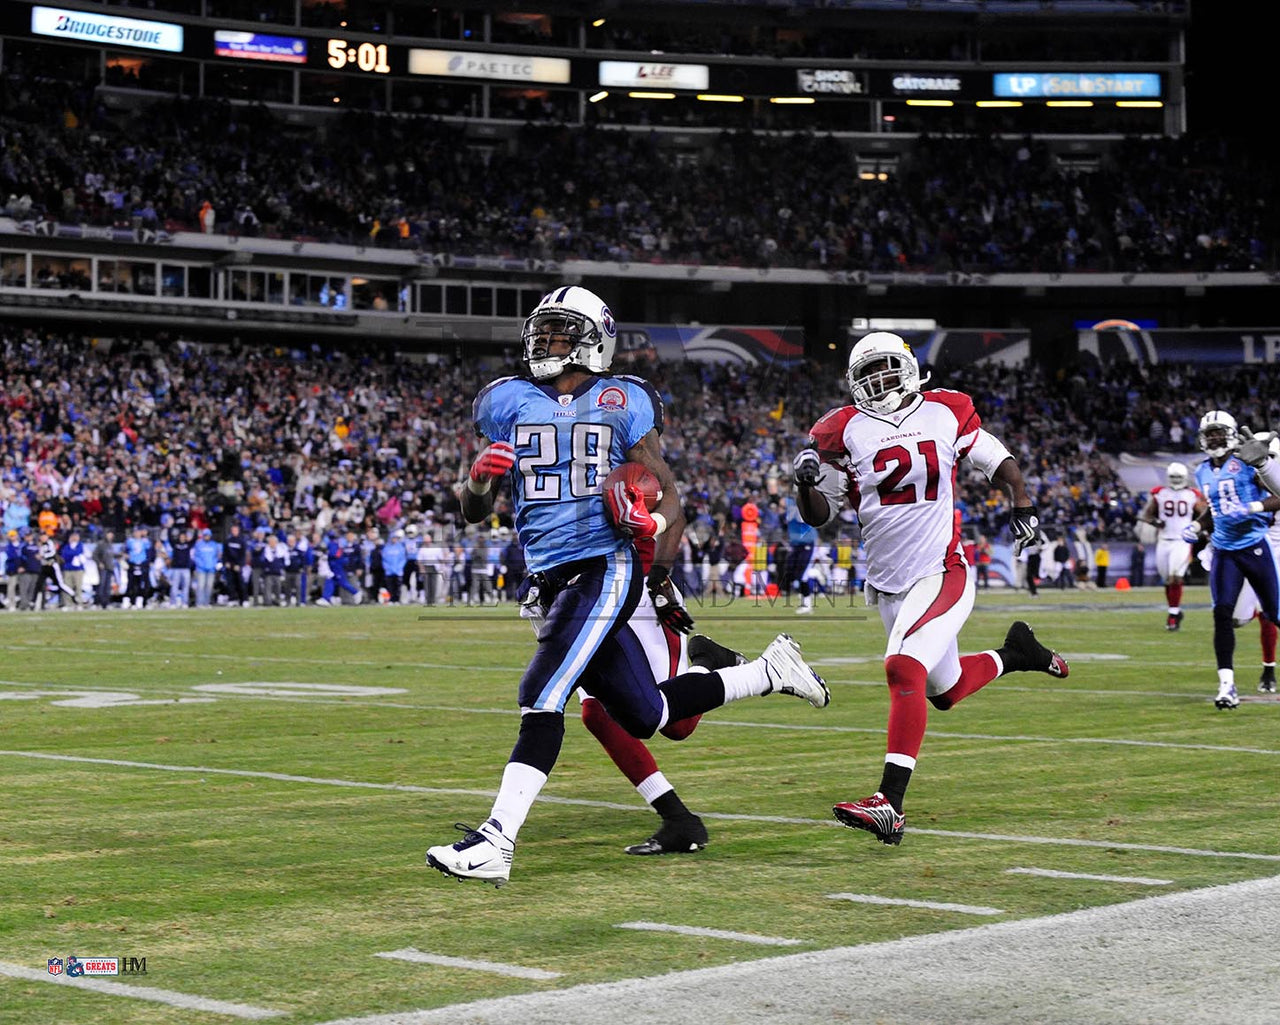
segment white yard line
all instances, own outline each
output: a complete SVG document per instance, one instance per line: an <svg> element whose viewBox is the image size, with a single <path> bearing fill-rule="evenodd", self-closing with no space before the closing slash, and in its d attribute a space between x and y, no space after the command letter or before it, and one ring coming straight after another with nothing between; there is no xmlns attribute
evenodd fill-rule
<svg viewBox="0 0 1280 1025"><path fill-rule="evenodd" d="M496 791L465 788L437 788L408 784L398 784L314 777L276 772L167 764L27 751L0 750L0 756L77 764L114 766L122 768L265 779L289 783L448 796L471 796L491 799L496 796ZM1224 851L1129 843L1112 840L1094 840L954 831L911 827L912 834L990 841L1168 853L1195 857L1228 858L1280 862L1280 854ZM834 820L734 813L719 813L696 809L703 818L725 821L741 821L846 828ZM563 797L542 794L536 799L543 803L649 813L649 806Z"/></svg>
<svg viewBox="0 0 1280 1025"><path fill-rule="evenodd" d="M539 969L482 960L475 960L427 953L411 947L387 952L376 953L375 956L380 958L485 972L538 981L552 980L560 977L560 973L552 972Z"/></svg>
<svg viewBox="0 0 1280 1025"><path fill-rule="evenodd" d="M960 732L941 729L930 729L930 739L984 740L1000 743L1056 744L1107 746L1207 751L1234 754L1253 754L1267 756L1280 756L1280 749L1098 737L1058 737L1043 735L1010 735ZM485 715L518 716L520 710L512 708L484 708L398 702L363 700L356 697L325 698L295 695L234 693L218 692L218 698L229 700L269 701L350 707L395 708L421 711ZM701 720L706 727L829 733L883 735L885 728L827 725L768 723L710 718ZM37 687L42 691L64 690L69 692L96 691L118 692L119 688L41 683ZM144 693L191 694L192 688L148 688ZM38 685L0 680L0 687L19 687L32 688ZM1259 698L1259 703L1280 706L1280 700ZM1174 695L1185 699L1207 702L1208 698ZM273 685L271 681L250 681L265 687ZM218 684L225 687L233 686L236 681ZM278 682L274 685L286 686L288 682ZM1253 697L1245 696L1242 700L1251 701Z"/></svg>
<svg viewBox="0 0 1280 1025"><path fill-rule="evenodd" d="M828 899L867 904L901 906L932 910L940 910L972 915L987 916L1001 915L1005 913L1002 909L964 904L883 897L879 895L847 893L834 893L826 895Z"/></svg>
<svg viewBox="0 0 1280 1025"><path fill-rule="evenodd" d="M794 946L803 945L810 941L764 936L754 934L691 926L666 924L644 921L634 921L616 924L613 928L641 931L663 932L698 937L720 939L769 946Z"/></svg>
<svg viewBox="0 0 1280 1025"><path fill-rule="evenodd" d="M1060 879L1069 879L1123 883L1150 886L1158 886L1171 885L1175 880L1156 878L1077 873L1046 869L1023 867L1015 867L1004 870L1006 874L1018 874Z"/></svg>
<svg viewBox="0 0 1280 1025"><path fill-rule="evenodd" d="M100 978L72 978L50 976L48 972L6 962L0 962L0 975L27 980L80 989L99 994L143 1000L175 1007L225 1015L251 1020L261 1020L283 1016L287 1012L231 1002L210 999L172 991L115 982Z"/></svg>

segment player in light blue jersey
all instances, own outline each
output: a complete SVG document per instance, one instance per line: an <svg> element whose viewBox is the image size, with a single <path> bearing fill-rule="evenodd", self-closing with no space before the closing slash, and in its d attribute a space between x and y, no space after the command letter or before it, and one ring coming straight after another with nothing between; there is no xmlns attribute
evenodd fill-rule
<svg viewBox="0 0 1280 1025"><path fill-rule="evenodd" d="M1222 710L1237 708L1240 702L1235 685L1233 663L1235 643L1233 611L1246 580L1256 593L1261 617L1280 624L1280 587L1267 535L1273 513L1280 509L1280 499L1270 492L1280 489L1280 467L1268 452L1268 439L1254 438L1248 427L1237 429L1236 419L1222 410L1213 410L1201 417L1198 444L1209 457L1196 468L1195 477L1203 499L1197 503L1192 521L1183 534L1184 540L1194 543L1209 529L1214 552L1210 573L1210 589L1214 620L1214 644L1219 684L1214 706Z"/></svg>
<svg viewBox="0 0 1280 1025"><path fill-rule="evenodd" d="M819 540L819 529L805 522L794 495L788 495L785 505L785 515L790 551L788 561L789 586L796 585L800 591L801 599L796 611L800 615L811 614L813 609L812 586L809 575L814 560L815 546Z"/></svg>
<svg viewBox="0 0 1280 1025"><path fill-rule="evenodd" d="M818 708L830 702L826 685L801 658L798 643L780 634L757 660L737 664L739 656L709 641L702 664L669 679L656 675L633 616L646 600L662 625L686 634L693 624L668 576L685 526L674 478L661 454L662 404L655 391L639 378L608 374L617 341L612 313L599 297L579 286L562 286L544 296L525 323L521 337L527 375L499 379L481 391L474 406L481 447L459 496L466 521L479 522L491 513L497 480L510 485L517 529L531 575L523 603L538 627L538 646L519 684L520 729L489 818L454 844L430 847L426 863L448 875L502 884L508 881L516 837L557 759L563 741L565 704L576 688L586 689L628 736L641 739L735 699L777 691L803 697ZM602 484L613 468L627 461L641 462L658 478L662 497L651 512L635 487L604 497ZM650 570L643 572L638 542L654 546Z"/></svg>

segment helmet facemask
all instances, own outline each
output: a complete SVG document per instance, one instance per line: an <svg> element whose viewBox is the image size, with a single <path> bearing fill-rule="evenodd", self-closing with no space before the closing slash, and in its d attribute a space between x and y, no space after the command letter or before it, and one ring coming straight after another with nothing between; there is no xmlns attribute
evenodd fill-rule
<svg viewBox="0 0 1280 1025"><path fill-rule="evenodd" d="M580 287L570 286L547 294L524 323L522 331L523 357L531 375L537 380L551 380L572 366L593 373L603 373L609 371L616 345L616 328L610 310L596 295ZM553 354L553 347L566 351Z"/></svg>
<svg viewBox="0 0 1280 1025"><path fill-rule="evenodd" d="M1238 447L1239 439L1235 419L1225 412L1216 410L1207 414L1201 419L1198 438L1200 448L1212 458L1222 458Z"/></svg>
<svg viewBox="0 0 1280 1025"><path fill-rule="evenodd" d="M847 376L855 406L880 414L887 414L896 411L907 396L918 392L921 384L918 366L913 357L891 353L874 352L850 367Z"/></svg>

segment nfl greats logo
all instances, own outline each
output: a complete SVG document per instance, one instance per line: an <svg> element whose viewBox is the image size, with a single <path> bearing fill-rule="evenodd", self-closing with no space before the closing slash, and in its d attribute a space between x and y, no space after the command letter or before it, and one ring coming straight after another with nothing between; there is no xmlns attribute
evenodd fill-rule
<svg viewBox="0 0 1280 1025"><path fill-rule="evenodd" d="M616 336L616 324L611 310L607 306L603 306L601 312L601 327L605 335L611 338Z"/></svg>
<svg viewBox="0 0 1280 1025"><path fill-rule="evenodd" d="M627 397L625 391L615 386L609 386L603 390L597 398L596 403L597 407L609 411L624 411L627 405Z"/></svg>

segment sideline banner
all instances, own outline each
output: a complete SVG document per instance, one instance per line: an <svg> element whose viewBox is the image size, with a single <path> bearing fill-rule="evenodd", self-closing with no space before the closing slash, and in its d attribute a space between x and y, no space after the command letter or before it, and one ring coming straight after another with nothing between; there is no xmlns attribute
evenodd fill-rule
<svg viewBox="0 0 1280 1025"><path fill-rule="evenodd" d="M1191 363L1225 365L1273 364L1280 362L1280 328L1190 329L1165 329L1143 330L1133 326L1081 331L1078 336L1079 351L1106 363L1119 361L1154 365L1162 363Z"/></svg>
<svg viewBox="0 0 1280 1025"><path fill-rule="evenodd" d="M701 362L791 367L804 361L804 333L801 327L769 327L666 325L619 325L617 358L623 363L668 362L686 360Z"/></svg>

